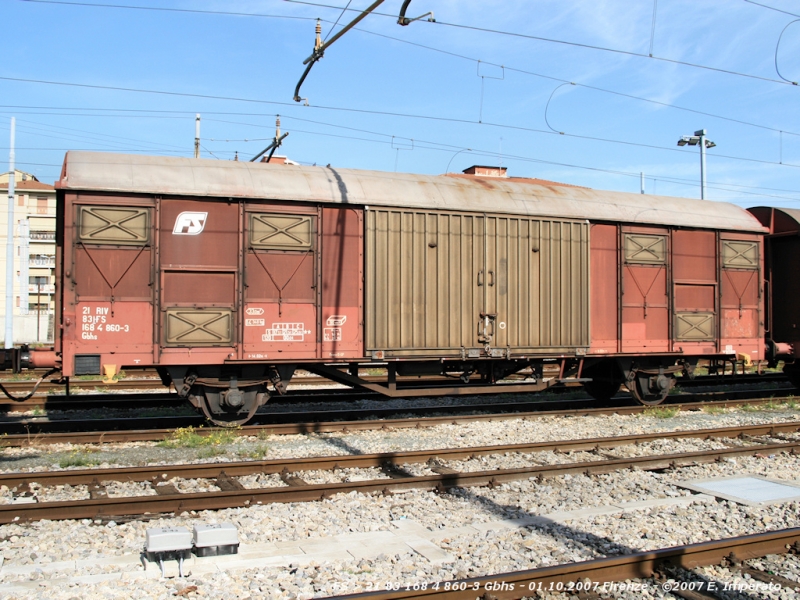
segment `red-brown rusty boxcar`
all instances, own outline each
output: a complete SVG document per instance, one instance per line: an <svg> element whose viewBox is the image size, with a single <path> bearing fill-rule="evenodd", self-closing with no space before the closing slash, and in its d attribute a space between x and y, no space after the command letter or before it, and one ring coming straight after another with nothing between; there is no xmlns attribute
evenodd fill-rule
<svg viewBox="0 0 800 600"><path fill-rule="evenodd" d="M63 375L111 374L124 367L153 367L184 396L217 422L244 422L273 392L282 393L297 368L393 396L494 392L502 379L502 390L540 390L571 377L583 382L591 395L607 399L624 383L641 403L662 402L680 372L691 373L698 359L765 359L761 277L764 227L749 213L730 204L600 191L537 180L504 177L498 169L475 168L467 175L426 176L315 167L76 152L69 152L59 181L58 248L59 308L56 347ZM411 386L403 375L438 375L451 378L449 385ZM388 373L384 382L363 379L358 369L378 365ZM560 376L544 380L541 369L547 361L560 366Z"/></svg>
<svg viewBox="0 0 800 600"><path fill-rule="evenodd" d="M765 269L764 276L767 293L766 312L766 341L768 356L774 360L778 357L785 362L784 371L795 386L800 388L800 278L798 278L798 265L800 265L800 210L786 208L756 207L749 209L769 231L765 241Z"/></svg>

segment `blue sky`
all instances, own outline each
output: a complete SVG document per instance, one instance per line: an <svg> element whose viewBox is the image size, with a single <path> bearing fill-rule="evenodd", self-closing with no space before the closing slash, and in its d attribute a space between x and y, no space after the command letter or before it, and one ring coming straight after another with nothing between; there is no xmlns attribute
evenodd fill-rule
<svg viewBox="0 0 800 600"><path fill-rule="evenodd" d="M800 207L800 87L783 80L800 80L800 6L787 0L647 0L471 0L412 0L408 16L433 11L437 23L420 21L403 28L395 23L402 0L389 0L329 48L301 88L309 106L291 100L313 45L315 18L321 18L324 38L341 15L337 30L372 2L355 0L342 16L347 0L309 0L308 4L283 0L114 0L63 2L0 0L6 34L0 43L0 170L7 168L10 117L17 117L17 166L50 183L57 179L65 150L80 149L185 156L193 154L194 114L201 113L202 157L223 160L252 158L270 142L278 113L289 136L280 152L303 164L436 174L480 164L507 166L510 175L543 178L601 189L638 192L643 171L647 193L699 197L699 151L676 146L677 139L704 127L718 147L708 150L708 198L740 204Z"/></svg>

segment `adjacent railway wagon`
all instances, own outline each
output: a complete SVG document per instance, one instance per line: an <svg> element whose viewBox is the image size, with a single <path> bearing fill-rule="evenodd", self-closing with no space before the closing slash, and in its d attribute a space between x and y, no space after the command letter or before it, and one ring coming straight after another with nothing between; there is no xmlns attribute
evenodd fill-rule
<svg viewBox="0 0 800 600"><path fill-rule="evenodd" d="M771 356L780 356L785 362L784 371L795 386L800 388L800 295L800 278L798 278L798 265L800 265L800 209L757 207L749 209L769 231L765 239L765 287L767 296L765 321L767 336L767 353Z"/></svg>
<svg viewBox="0 0 800 600"><path fill-rule="evenodd" d="M393 396L469 393L503 390L540 390L568 377L581 380L594 397L610 397L624 382L639 401L657 404L666 396L680 370L690 374L699 359L764 359L763 226L751 213L729 204L644 195L604 192L538 180L505 177L500 169L476 167L461 175L427 176L317 167L75 152L66 155L59 183L57 258L59 306L55 353L37 361L41 365L52 359L65 375L106 374L132 366L157 367L163 378L216 422L243 422L273 393L282 393L297 368ZM408 383L408 375L439 375L436 387ZM547 362L558 364L560 376L544 381L541 368ZM384 382L361 376L371 365L386 370Z"/></svg>

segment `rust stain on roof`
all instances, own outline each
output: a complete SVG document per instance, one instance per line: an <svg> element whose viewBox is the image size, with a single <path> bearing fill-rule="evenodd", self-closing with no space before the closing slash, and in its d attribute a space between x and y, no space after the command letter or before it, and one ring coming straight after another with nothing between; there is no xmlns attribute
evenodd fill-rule
<svg viewBox="0 0 800 600"><path fill-rule="evenodd" d="M545 186L550 187L554 186L559 187L566 187L586 189L590 189L583 186L579 186L565 183L535 178L513 177L506 177L502 178L469 174L453 173L448 173L444 176L478 181L482 180L489 181L497 180L501 181Z"/></svg>

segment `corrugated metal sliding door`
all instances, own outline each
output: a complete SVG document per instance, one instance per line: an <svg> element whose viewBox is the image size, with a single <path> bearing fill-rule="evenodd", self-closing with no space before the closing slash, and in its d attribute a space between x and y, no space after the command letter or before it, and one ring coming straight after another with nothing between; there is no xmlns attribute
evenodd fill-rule
<svg viewBox="0 0 800 600"><path fill-rule="evenodd" d="M588 345L588 256L588 223L467 214L420 212L380 209L367 212L366 252L367 350L381 350L396 356L422 356L436 351L458 356L462 349L480 349L499 356L506 352L556 351Z"/></svg>
<svg viewBox="0 0 800 600"><path fill-rule="evenodd" d="M392 210L369 210L367 214L366 253L367 350L412 350L454 349L476 346L476 318L483 308L484 288L482 281L485 257L484 242L484 216L453 214L417 213Z"/></svg>

